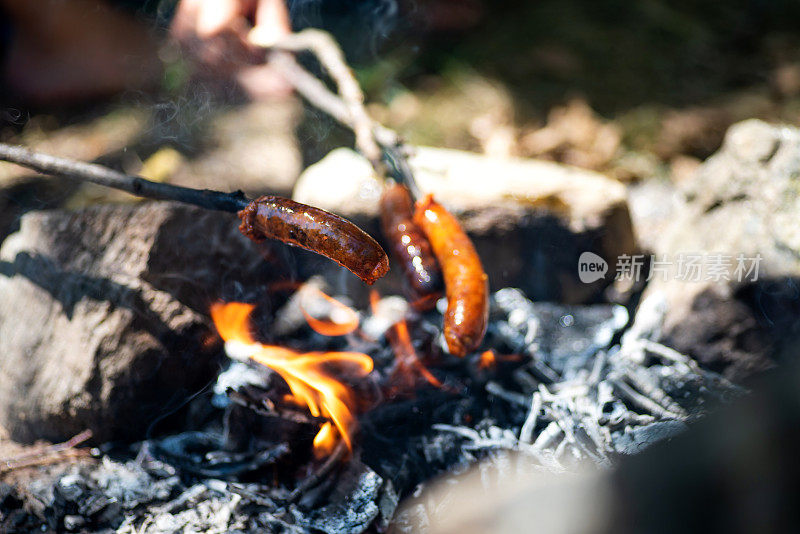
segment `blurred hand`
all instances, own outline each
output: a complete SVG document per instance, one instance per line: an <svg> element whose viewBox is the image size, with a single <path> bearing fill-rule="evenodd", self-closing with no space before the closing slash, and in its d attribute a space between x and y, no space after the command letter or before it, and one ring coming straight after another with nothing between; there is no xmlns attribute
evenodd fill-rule
<svg viewBox="0 0 800 534"><path fill-rule="evenodd" d="M257 32L260 43L275 42L292 31L284 0L181 0L170 29L172 35L202 70L201 74L221 78L233 78L252 98L259 99L288 94L291 88L269 65L264 64L264 51L253 45L247 38L251 31Z"/></svg>

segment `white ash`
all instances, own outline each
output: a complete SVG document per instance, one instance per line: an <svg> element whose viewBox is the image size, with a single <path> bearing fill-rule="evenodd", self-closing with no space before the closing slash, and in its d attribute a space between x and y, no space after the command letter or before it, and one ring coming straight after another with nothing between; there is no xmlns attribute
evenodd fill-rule
<svg viewBox="0 0 800 534"><path fill-rule="evenodd" d="M628 321L623 307L607 305L572 307L533 303L517 289L502 289L494 295L492 310L494 333L510 346L531 356L530 371L543 381L517 380L518 390L510 390L490 380L485 390L501 402L525 408L528 414L515 431L490 425L480 429L450 425L435 425L437 431L454 433L464 438L464 450L482 451L491 456L498 451L518 451L529 456L538 464L552 471L566 471L587 463L608 468L618 454L634 454L659 441L670 437L686 428L685 421L702 414L703 400L716 400L742 393L741 389L714 373L701 369L694 360L652 340L658 333L665 310L663 300L656 297L642 303L635 320L616 346L608 346Z"/></svg>
<svg viewBox="0 0 800 534"><path fill-rule="evenodd" d="M213 391L212 404L218 408L224 408L230 405L230 400L226 393L230 389L237 389L245 385L254 385L266 388L269 381L269 375L264 373L263 369L259 369L248 363L250 356L246 356L247 360L232 359L228 366L218 377L213 387ZM230 350L226 342L226 351Z"/></svg>
<svg viewBox="0 0 800 534"><path fill-rule="evenodd" d="M287 498L301 479L277 486L269 480L243 483L239 477L290 458L292 443L260 443L259 448L244 451L228 450L225 440L227 419L213 421L211 426L142 442L136 461L118 462L105 457L97 466L70 471L59 478L32 485L38 505L37 512L51 527L69 531L94 529L123 534L179 532L320 532L357 534L377 525L385 529L392 520L401 495L406 495L437 473L459 474L481 459L505 472L521 465L508 455L530 459L535 469L563 473L587 465L608 468L623 455L634 454L685 429L686 422L702 415L709 403L742 393L740 388L701 367L690 358L656 342L665 309L663 301L653 297L642 303L633 324L624 331L628 318L625 308L614 305L568 306L532 302L518 289L502 289L492 296L490 324L483 350L492 348L500 355L512 353L524 357L506 374L475 370L478 353L453 362L449 372L432 367L448 380L463 381L471 390L463 395L435 390L437 402L472 402L484 414L468 423L438 406L409 403L409 411L388 401L372 411L384 410L383 426L410 425L420 436L404 443L395 451L377 447L383 458L399 455L398 470L386 475L387 465L367 463L368 428L365 420L353 458L291 504ZM225 346L236 357L214 386L213 406L228 413L236 406L225 397L230 390L271 387L270 371L244 361L250 348ZM375 314L363 312L362 331L372 339L359 345L374 358L378 374L390 368L393 353L383 333L405 310L397 296L378 301ZM441 314L432 312L417 320L420 332L440 336ZM445 415L425 428L415 422L414 410L438 409ZM335 341L353 350L354 335ZM406 465L416 465L417 471L408 472Z"/></svg>

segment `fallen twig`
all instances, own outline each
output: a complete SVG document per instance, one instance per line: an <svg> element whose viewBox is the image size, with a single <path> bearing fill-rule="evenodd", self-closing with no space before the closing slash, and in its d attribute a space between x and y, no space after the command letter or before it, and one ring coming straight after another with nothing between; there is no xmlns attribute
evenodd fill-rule
<svg viewBox="0 0 800 534"><path fill-rule="evenodd" d="M21 468L45 465L70 458L75 458L88 455L88 451L79 451L74 448L90 439L93 434L91 430L85 430L66 441L61 443L50 445L7 458L0 459L0 474L9 472Z"/></svg>
<svg viewBox="0 0 800 534"><path fill-rule="evenodd" d="M320 468L304 479L291 493L288 498L288 502L293 503L300 499L304 493L316 486L327 476L345 455L348 450L344 441L340 441L335 449L325 461Z"/></svg>

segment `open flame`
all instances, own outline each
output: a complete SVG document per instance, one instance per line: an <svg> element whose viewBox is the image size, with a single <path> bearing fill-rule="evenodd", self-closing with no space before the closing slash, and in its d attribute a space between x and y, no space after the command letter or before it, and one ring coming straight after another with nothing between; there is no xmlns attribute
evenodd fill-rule
<svg viewBox="0 0 800 534"><path fill-rule="evenodd" d="M390 336L389 339L395 354L395 367L390 378L392 382L399 383L407 390L413 389L417 377L421 377L431 385L441 389L442 384L425 366L419 358L411 340L406 320L402 319L392 326L394 336Z"/></svg>
<svg viewBox="0 0 800 534"><path fill-rule="evenodd" d="M359 325L359 317L357 312L353 309L314 287L310 285L304 285L301 291L304 296L312 294L316 297L321 298L331 305L330 319L319 319L309 314L304 306L300 302L300 309L309 325L314 331L322 335L329 336L340 336L348 334L356 330Z"/></svg>
<svg viewBox="0 0 800 534"><path fill-rule="evenodd" d="M357 352L299 352L288 348L257 343L250 332L250 316L255 306L245 303L219 303L211 306L211 316L220 335L226 344L226 349L230 355L242 355L277 372L286 382L296 402L306 405L313 416L327 418L314 440L314 451L317 458L331 453L340 439L352 452L352 436L358 426L354 415L355 397L351 389L337 377L334 371L345 372L357 376L365 376L373 370L373 360L365 354Z"/></svg>
<svg viewBox="0 0 800 534"><path fill-rule="evenodd" d="M429 384L438 388L444 387L441 381L428 370L414 348L406 319L402 318L391 326L387 332L387 338L392 348L394 355L394 366L388 380L390 385L388 392L390 396L396 393L407 393L412 391L416 388L418 379L421 378ZM370 307L373 314L379 314L380 295L374 288L369 295Z"/></svg>

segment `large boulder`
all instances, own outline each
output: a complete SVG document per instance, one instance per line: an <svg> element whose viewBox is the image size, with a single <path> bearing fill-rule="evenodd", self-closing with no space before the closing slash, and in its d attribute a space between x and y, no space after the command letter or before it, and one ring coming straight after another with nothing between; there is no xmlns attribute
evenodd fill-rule
<svg viewBox="0 0 800 534"><path fill-rule="evenodd" d="M584 284L578 277L578 259L587 250L607 259L634 253L636 244L623 185L600 174L556 163L532 160L494 158L455 150L418 147L409 161L422 193L433 193L438 200L457 215L475 243L488 274L491 287L520 287L534 299L576 303L597 299L608 284L606 279ZM376 236L380 236L378 220L379 202L382 186L366 160L349 149L337 149L302 174L294 190L293 199L323 208L354 220ZM387 291L396 291L399 286L391 273L384 285L390 285Z"/></svg>
<svg viewBox="0 0 800 534"><path fill-rule="evenodd" d="M662 238L654 241L655 259L660 262L660 270L647 287L646 297L658 293L665 299L667 310L662 339L680 351L691 354L701 362L733 379L740 379L771 365L777 355L794 350L800 331L800 178L800 129L783 126L772 126L758 120L748 120L731 127L719 152L707 160L682 188L683 202L666 228ZM701 266L700 276L688 276L687 263L697 261Z"/></svg>
<svg viewBox="0 0 800 534"><path fill-rule="evenodd" d="M208 305L220 297L254 300L272 275L258 248L238 232L236 216L160 202L98 207L77 211L32 212L22 217L20 230L6 239L0 252L0 424L18 441L39 439L62 440L89 427L98 440L143 438L149 427L158 419L177 410L189 396L201 390L218 371L219 346L209 345L211 326L207 315Z"/></svg>

